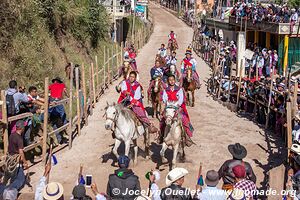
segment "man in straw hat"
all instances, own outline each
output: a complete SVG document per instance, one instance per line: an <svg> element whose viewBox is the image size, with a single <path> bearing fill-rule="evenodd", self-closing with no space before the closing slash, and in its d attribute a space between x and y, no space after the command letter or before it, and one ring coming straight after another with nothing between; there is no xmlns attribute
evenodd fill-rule
<svg viewBox="0 0 300 200"><path fill-rule="evenodd" d="M181 80L181 84L183 84L183 80L186 78L187 74L187 70L190 66L192 69L192 77L194 81L195 79L197 89L199 89L201 85L200 82L199 76L196 70L197 65L197 61L192 57L192 50L189 48L188 48L185 53L186 57L183 60L181 66L181 71L182 75Z"/></svg>
<svg viewBox="0 0 300 200"><path fill-rule="evenodd" d="M233 158L224 162L224 163L220 168L218 172L219 174L219 178L222 178L224 183L222 189L226 190L230 190L232 189L235 182L235 176L232 170L234 166L240 165L244 165L246 170L246 178L253 181L255 184L256 180L256 177L251 166L248 162L243 161L247 154L247 151L245 147L239 143L235 143L237 144L232 144L228 146L228 149L231 154Z"/></svg>
<svg viewBox="0 0 300 200"><path fill-rule="evenodd" d="M56 182L50 182L52 183L48 183L44 189L43 194L43 198L46 200L64 200L64 196L63 195L64 191L63 187L60 183Z"/></svg>
<svg viewBox="0 0 300 200"><path fill-rule="evenodd" d="M190 191L182 186L184 182L184 178L188 173L188 171L186 169L182 168L174 168L174 169L170 171L166 177L166 183L167 187L163 188L161 192L161 199L166 200L176 199L187 200L192 199L191 196Z"/></svg>
<svg viewBox="0 0 300 200"><path fill-rule="evenodd" d="M197 193L197 199L202 200L222 200L226 199L226 192L223 190L217 188L217 184L219 183L219 173L214 170L209 170L206 174L205 182L206 186L200 193Z"/></svg>

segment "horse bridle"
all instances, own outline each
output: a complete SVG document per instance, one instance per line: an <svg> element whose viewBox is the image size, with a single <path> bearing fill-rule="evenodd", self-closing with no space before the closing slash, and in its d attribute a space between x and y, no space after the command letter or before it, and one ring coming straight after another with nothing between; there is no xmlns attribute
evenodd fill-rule
<svg viewBox="0 0 300 200"><path fill-rule="evenodd" d="M108 117L106 113L106 111L103 116L104 118L105 116L106 120L111 120L113 123L111 130L113 129L114 126L115 128L116 122L119 116L119 113L116 109L116 113L114 118Z"/></svg>
<svg viewBox="0 0 300 200"><path fill-rule="evenodd" d="M173 117L165 115L167 116L165 116L167 120L169 117L173 123L175 117L176 119L178 116L178 112L179 108L175 106L167 106L166 105L165 110L168 108L174 109L175 111L175 113Z"/></svg>

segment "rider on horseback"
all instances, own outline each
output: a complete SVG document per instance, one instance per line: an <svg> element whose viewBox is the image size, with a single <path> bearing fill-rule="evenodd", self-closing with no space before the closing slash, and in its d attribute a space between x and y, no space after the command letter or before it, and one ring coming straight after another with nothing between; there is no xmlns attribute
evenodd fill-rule
<svg viewBox="0 0 300 200"><path fill-rule="evenodd" d="M166 49L164 44L161 44L161 48L158 49L158 53L156 54L158 54L162 57L165 58L167 55L167 49Z"/></svg>
<svg viewBox="0 0 300 200"><path fill-rule="evenodd" d="M146 129L148 127L149 132L154 132L153 124L150 121L148 117L142 101L142 86L136 81L137 75L136 71L132 71L131 73L130 71L129 79L125 80L121 83L121 94L118 100L118 103L128 107L129 108L131 108L134 113L135 113L137 117Z"/></svg>
<svg viewBox="0 0 300 200"><path fill-rule="evenodd" d="M136 55L136 53L133 48L130 48L129 51L129 57L131 66L134 71L138 71L137 68L136 59L135 61Z"/></svg>
<svg viewBox="0 0 300 200"><path fill-rule="evenodd" d="M168 87L163 91L163 95L162 97L163 101L165 104L169 101L177 102L179 107L179 111L182 116L182 122L183 128L186 134L190 137L192 137L193 133L194 130L189 117L186 107L185 102L185 98L183 88L180 87L175 84L176 80L174 75L170 75L168 78ZM164 136L165 122L163 118L160 125L161 131L160 140L161 144Z"/></svg>
<svg viewBox="0 0 300 200"><path fill-rule="evenodd" d="M161 66L159 61L157 61L156 60L155 65L152 69L151 67L150 74L151 78L148 90L147 92L148 96L149 97L151 93L151 91L155 83L155 79L159 77L162 78L164 73L164 71L162 67ZM165 87L165 85L162 81L162 85L164 89Z"/></svg>
<svg viewBox="0 0 300 200"><path fill-rule="evenodd" d="M196 71L196 67L197 63L196 60L192 57L192 50L189 48L188 48L185 53L186 57L183 59L181 67L181 71L182 75L181 80L181 84L183 84L183 80L186 78L187 74L187 70L190 66L192 69L192 78L195 80L197 89L199 89L201 85L200 82L198 73Z"/></svg>
<svg viewBox="0 0 300 200"><path fill-rule="evenodd" d="M168 36L169 40L168 41L168 48L172 51L178 49L178 45L176 39L177 35L173 32L175 31L171 31L169 35ZM173 43L173 47L171 50L172 42Z"/></svg>
<svg viewBox="0 0 300 200"><path fill-rule="evenodd" d="M177 60L176 56L176 52L174 50L171 55L167 56L166 61L167 61L167 65L175 65L176 67Z"/></svg>

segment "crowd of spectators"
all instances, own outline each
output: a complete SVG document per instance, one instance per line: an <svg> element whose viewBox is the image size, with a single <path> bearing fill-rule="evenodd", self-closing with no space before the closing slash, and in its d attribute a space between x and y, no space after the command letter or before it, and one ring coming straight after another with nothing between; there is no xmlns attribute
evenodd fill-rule
<svg viewBox="0 0 300 200"><path fill-rule="evenodd" d="M259 3L256 5L252 3L238 2L232 7L234 8L230 11L230 15L236 17L236 23L238 23L238 20L242 18L244 19L251 20L253 24L254 24L265 21L269 22L280 23L293 23L293 24L297 23L299 18L298 18L300 10L297 8L290 8L286 5L280 6L272 4L266 5Z"/></svg>

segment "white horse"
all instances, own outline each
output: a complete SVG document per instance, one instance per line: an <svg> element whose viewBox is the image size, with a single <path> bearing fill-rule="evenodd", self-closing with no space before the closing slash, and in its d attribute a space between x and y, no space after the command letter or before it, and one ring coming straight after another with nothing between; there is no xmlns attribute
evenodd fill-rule
<svg viewBox="0 0 300 200"><path fill-rule="evenodd" d="M166 125L164 133L164 138L162 148L160 152L161 157L163 163L167 162L166 158L164 157L165 151L169 146L171 146L173 150L173 156L172 163L171 167L172 169L176 167L176 160L179 148L180 143L182 138L182 134L184 134L182 126L182 121L179 111L178 113L179 106L177 102L167 102L166 108L165 109ZM183 157L184 155L184 150L183 152Z"/></svg>
<svg viewBox="0 0 300 200"><path fill-rule="evenodd" d="M149 140L148 129L145 130L142 124L138 120L134 113L129 109L122 106L114 103L111 105L107 104L104 116L106 116L105 128L114 132L116 138L114 147L112 151L114 155L118 158L119 156L117 150L123 140L125 144L125 155L128 156L130 148L131 141L133 141L134 149L134 157L133 161L135 166L137 163L137 156L138 152L137 139L139 136L144 135L144 139L146 156L149 157Z"/></svg>

